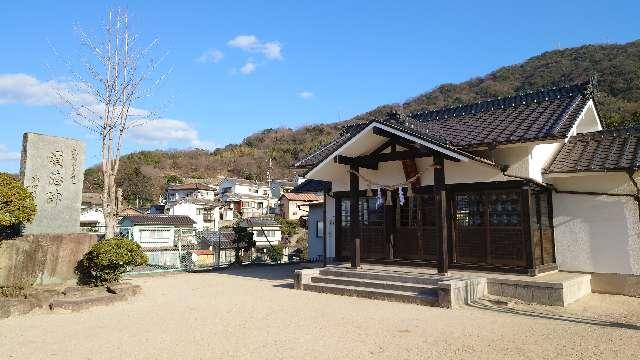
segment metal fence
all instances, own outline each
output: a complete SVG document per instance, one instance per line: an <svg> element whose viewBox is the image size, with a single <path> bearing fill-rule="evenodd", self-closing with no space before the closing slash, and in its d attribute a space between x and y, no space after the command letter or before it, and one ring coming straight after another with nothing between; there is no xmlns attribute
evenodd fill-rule
<svg viewBox="0 0 640 360"><path fill-rule="evenodd" d="M148 258L148 265L131 269L130 273L138 273L172 271L203 271L226 267L235 262L236 247L234 243L235 235L232 230L203 231L192 234L184 234L176 232L174 246L156 247L142 247ZM258 247L247 251L239 249L239 254L243 264L273 264L296 263L304 261L303 252L280 245L271 246L265 247Z"/></svg>

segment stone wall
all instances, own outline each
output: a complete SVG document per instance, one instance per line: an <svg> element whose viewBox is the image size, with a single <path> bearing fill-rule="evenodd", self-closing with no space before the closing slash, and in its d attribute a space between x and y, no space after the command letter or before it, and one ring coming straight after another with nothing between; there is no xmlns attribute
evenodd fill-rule
<svg viewBox="0 0 640 360"><path fill-rule="evenodd" d="M78 261L98 240L98 236L94 234L42 234L40 235L27 235L19 238L8 240L0 240L0 287L23 287L33 285L59 284L75 279L74 269Z"/></svg>

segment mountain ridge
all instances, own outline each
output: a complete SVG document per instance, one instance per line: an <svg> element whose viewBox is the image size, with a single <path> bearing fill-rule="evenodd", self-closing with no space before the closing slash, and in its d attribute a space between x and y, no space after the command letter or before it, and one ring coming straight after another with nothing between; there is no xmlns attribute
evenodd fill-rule
<svg viewBox="0 0 640 360"><path fill-rule="evenodd" d="M342 126L385 116L387 112L394 110L407 113L431 110L471 103L543 88L573 84L588 81L593 75L597 76L597 91L595 101L605 127L616 127L640 123L640 39L624 44L610 44L590 45L544 52L519 63L499 68L483 76L475 77L457 84L445 83L400 103L385 104L351 118L335 123L304 126L296 129L286 128L269 128L250 135L237 144L231 144L210 152L202 150L143 151L125 155L121 161L122 168L118 180L126 199L131 202L137 199L147 203L155 202L163 193L167 181L179 181L180 177L199 178L212 178L219 175L232 176L265 181L268 165L268 158L272 158L273 166L271 172L272 178L286 178L294 175L290 165L333 137ZM101 183L99 168L95 166L88 169L85 175L85 191L99 191Z"/></svg>

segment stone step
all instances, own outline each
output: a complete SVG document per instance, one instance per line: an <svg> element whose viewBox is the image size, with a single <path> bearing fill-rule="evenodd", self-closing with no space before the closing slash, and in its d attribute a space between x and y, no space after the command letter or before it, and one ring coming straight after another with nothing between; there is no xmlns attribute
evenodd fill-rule
<svg viewBox="0 0 640 360"><path fill-rule="evenodd" d="M315 276L310 279L312 283L337 285L358 287L374 289L390 290L399 291L419 293L428 292L435 292L437 295L437 287L433 285L419 284L403 282L376 280L364 279L358 278L342 277L319 275L321 276Z"/></svg>
<svg viewBox="0 0 640 360"><path fill-rule="evenodd" d="M405 283L427 285L437 285L439 282L453 279L448 276L441 276L429 274L394 273L392 272L378 272L355 270L331 268L325 268L318 271L323 276L339 277L359 279Z"/></svg>
<svg viewBox="0 0 640 360"><path fill-rule="evenodd" d="M439 306L438 294L436 289L435 293L431 291L425 293L421 293L393 290L375 289L362 287L319 283L310 283L304 285L304 290L322 293L346 296L358 297L379 300L391 301L429 306Z"/></svg>

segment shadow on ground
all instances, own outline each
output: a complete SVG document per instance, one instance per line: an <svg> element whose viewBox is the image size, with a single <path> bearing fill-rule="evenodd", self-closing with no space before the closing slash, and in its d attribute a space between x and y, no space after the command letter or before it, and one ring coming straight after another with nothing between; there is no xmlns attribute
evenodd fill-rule
<svg viewBox="0 0 640 360"><path fill-rule="evenodd" d="M295 270L320 266L312 263L302 263L300 264L277 264L273 265L269 264L262 264L258 265L254 264L246 265L234 265L229 267L195 272L199 274L205 274L218 273L226 275L242 277L255 279L272 282L274 287L289 288L293 288L293 277Z"/></svg>
<svg viewBox="0 0 640 360"><path fill-rule="evenodd" d="M635 330L640 330L640 325L609 321L577 316L572 314L563 314L533 310L517 309L506 306L498 305L479 301L468 305L472 308L488 311L500 312L515 315L545 319L568 322L582 324L607 327L616 328Z"/></svg>

